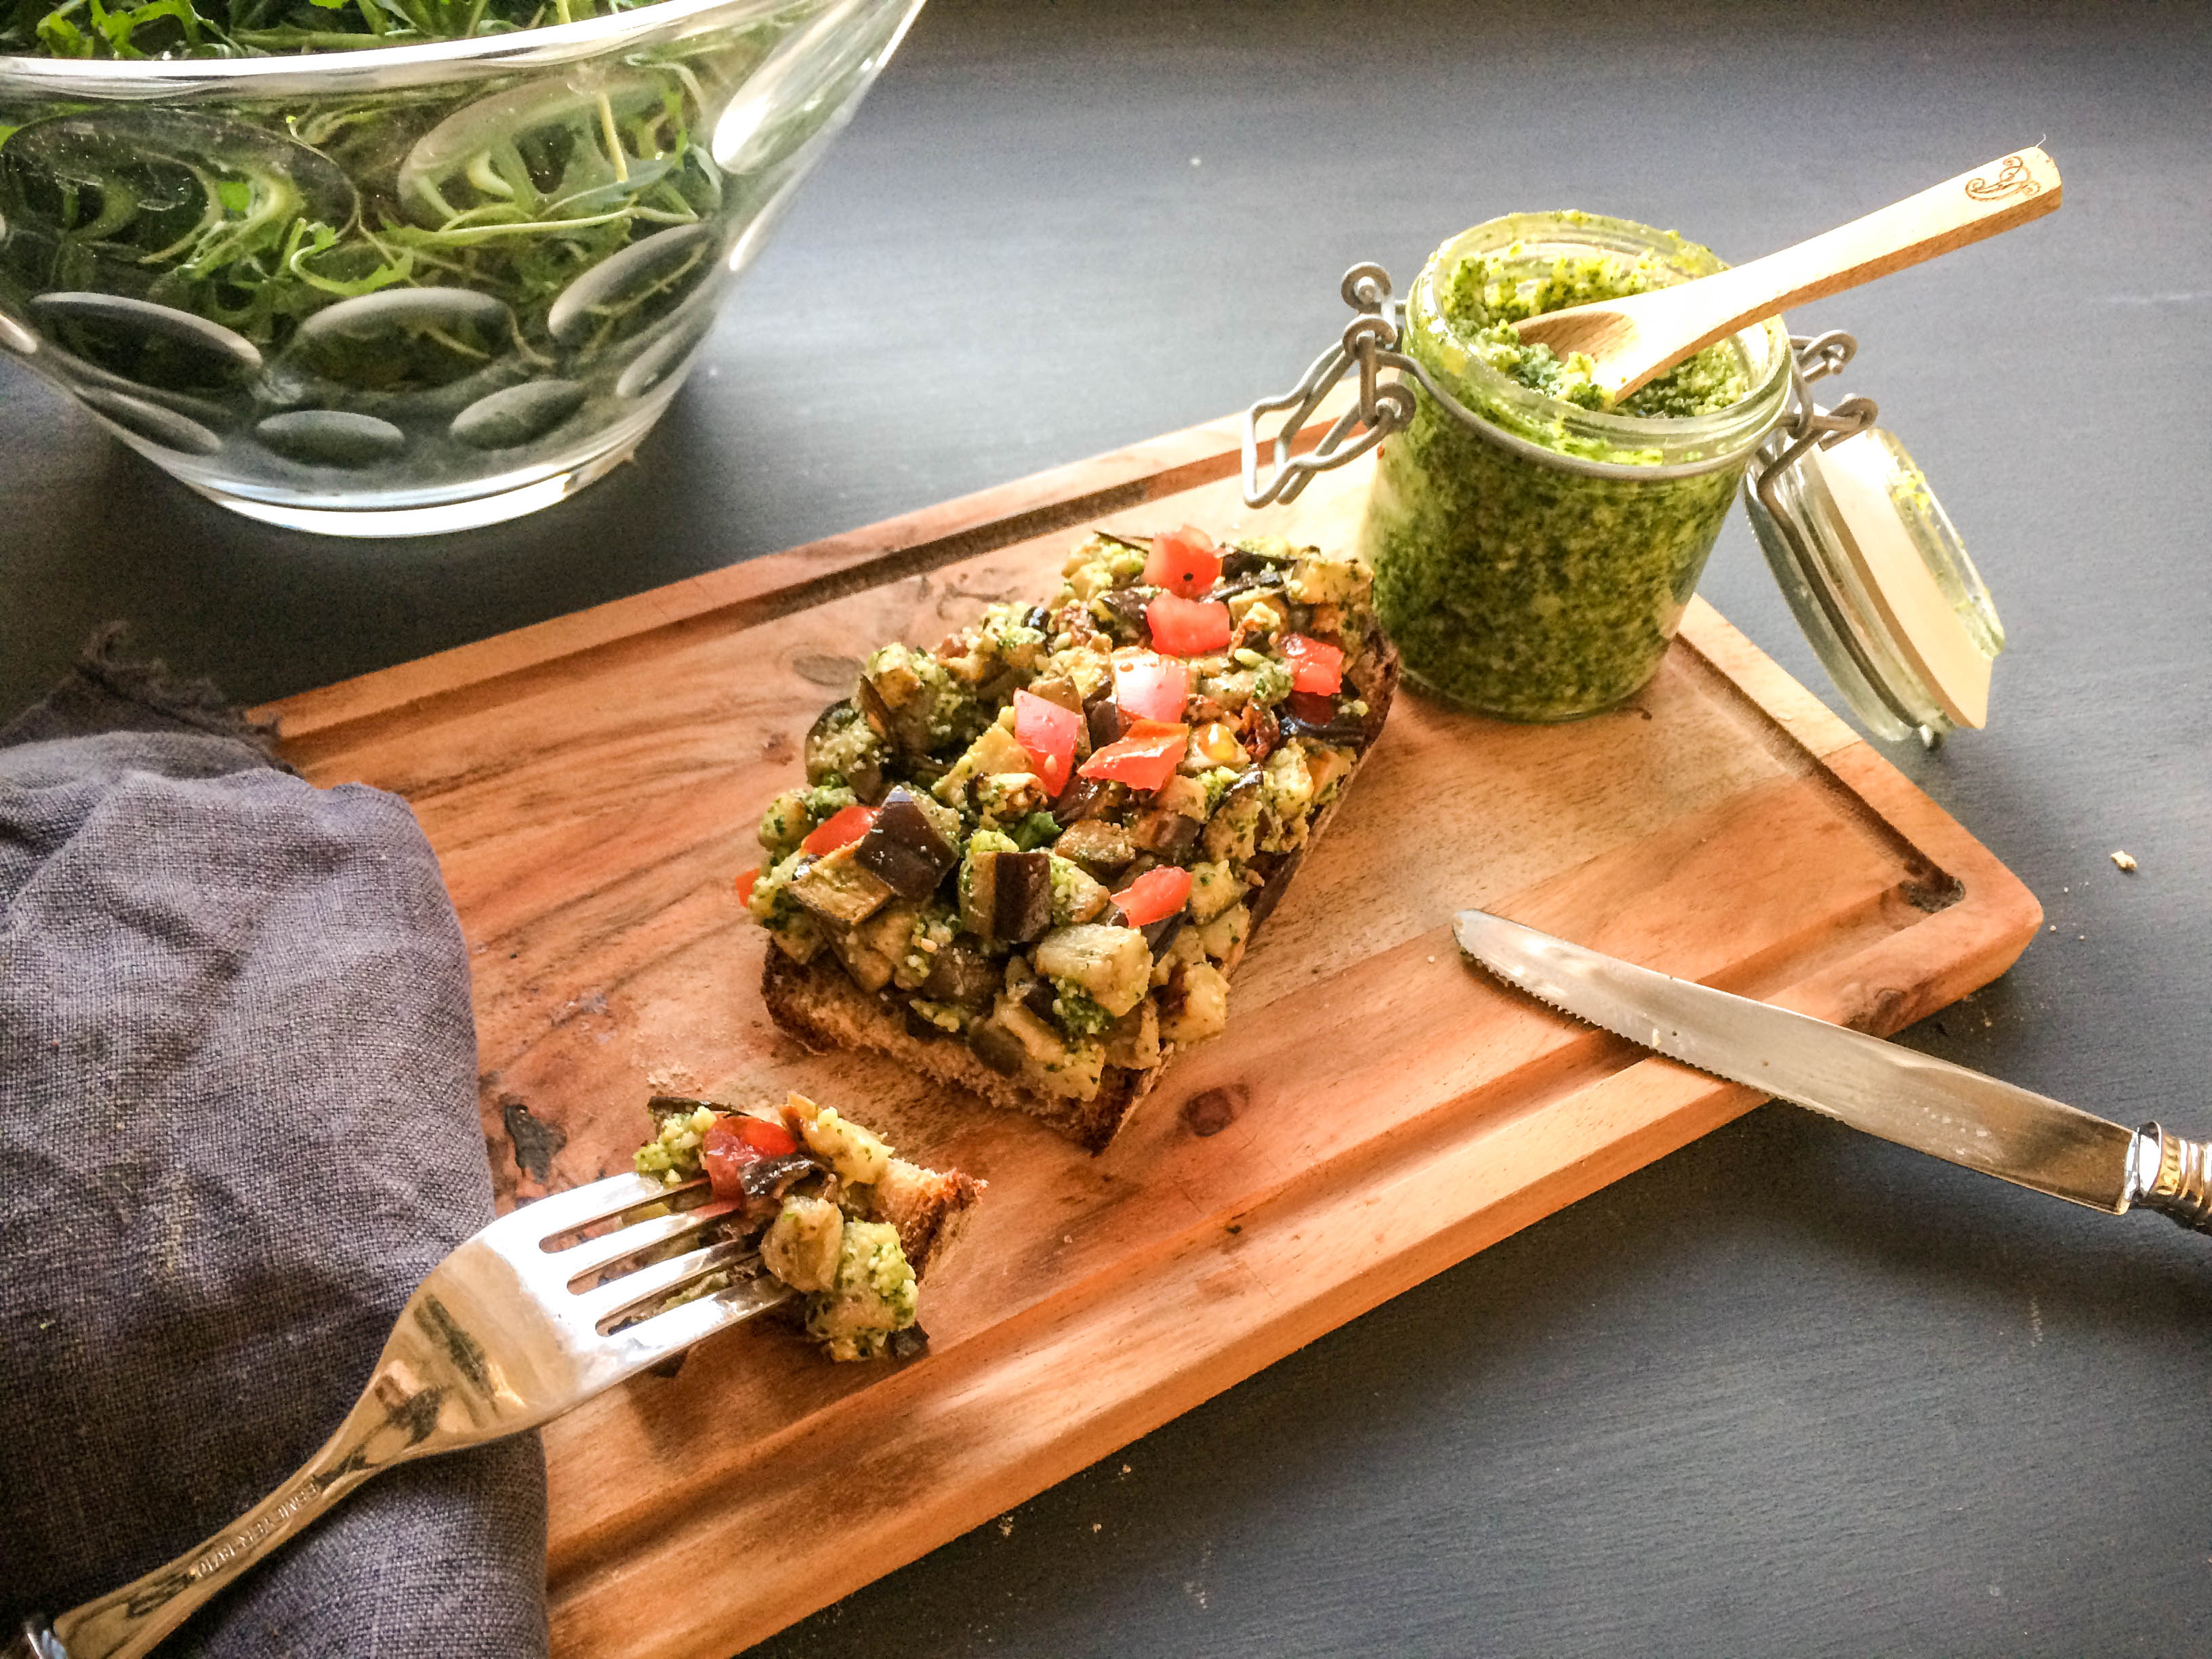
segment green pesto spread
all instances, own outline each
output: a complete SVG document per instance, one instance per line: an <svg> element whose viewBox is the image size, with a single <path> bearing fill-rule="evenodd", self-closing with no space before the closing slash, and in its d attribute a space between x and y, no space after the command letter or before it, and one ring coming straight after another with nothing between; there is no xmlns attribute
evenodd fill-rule
<svg viewBox="0 0 2212 1659"><path fill-rule="evenodd" d="M1407 673L1426 691L1478 712L1538 722L1577 718L1625 703L1656 673L1737 489L1741 462L1679 478L1589 476L1509 449L1469 429L1423 390L1412 422L1382 446L1361 544L1375 569L1376 612L1401 650ZM1754 416L1780 389L1733 339L1710 347L1609 410L1589 378L1589 359L1519 343L1512 322L1575 304L1629 295L1723 268L1710 252L1664 233L1581 215L1525 216L1475 228L1432 255L1409 298L1403 346L1483 422L1553 453L1641 468L1750 449L1726 420L1722 435L1689 420L1742 407ZM1641 257L1598 247L1560 252L1586 225L1649 248Z"/></svg>
<svg viewBox="0 0 2212 1659"><path fill-rule="evenodd" d="M1608 408L1606 393L1591 381L1592 359L1577 351L1562 361L1547 343L1523 344L1514 331L1514 324L1558 310L1647 292L1675 281L1651 255L1631 262L1607 253L1559 254L1539 276L1524 280L1506 258L1475 253L1461 258L1443 289L1444 319L1483 361L1520 384L1552 398L1593 410ZM1634 392L1615 408L1623 415L1675 418L1711 414L1742 400L1752 390L1739 353L1730 342L1711 345Z"/></svg>

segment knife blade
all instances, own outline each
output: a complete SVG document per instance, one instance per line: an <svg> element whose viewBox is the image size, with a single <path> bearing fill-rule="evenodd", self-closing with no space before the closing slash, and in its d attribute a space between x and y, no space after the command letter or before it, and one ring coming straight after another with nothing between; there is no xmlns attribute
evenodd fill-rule
<svg viewBox="0 0 2212 1659"><path fill-rule="evenodd" d="M2156 1210L2197 1231L2212 1231L2212 1144L2187 1139L2152 1123L2136 1130L1986 1075L1841 1026L1653 971L1477 909L1456 915L1453 929L1462 951L1502 980L1555 1007L1693 1067L1816 1110L1861 1130L2006 1181L2114 1214L2138 1206Z"/></svg>

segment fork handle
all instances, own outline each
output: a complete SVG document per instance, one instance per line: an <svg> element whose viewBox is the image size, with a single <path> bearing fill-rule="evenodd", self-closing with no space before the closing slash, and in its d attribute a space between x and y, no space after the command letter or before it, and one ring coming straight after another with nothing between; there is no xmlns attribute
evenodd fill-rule
<svg viewBox="0 0 2212 1659"><path fill-rule="evenodd" d="M387 1368L383 1369L331 1438L270 1495L230 1524L169 1563L112 1592L61 1615L48 1627L34 1618L0 1655L0 1659L139 1659L212 1596L383 1468L429 1449L422 1397L398 1386Z"/></svg>

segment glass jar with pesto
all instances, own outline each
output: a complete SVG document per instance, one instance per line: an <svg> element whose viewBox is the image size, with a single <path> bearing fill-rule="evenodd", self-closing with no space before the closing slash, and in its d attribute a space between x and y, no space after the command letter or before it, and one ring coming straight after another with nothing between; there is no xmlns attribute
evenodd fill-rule
<svg viewBox="0 0 2212 1659"><path fill-rule="evenodd" d="M1426 691L1474 711L1528 721L1560 721L1598 713L1631 699L1656 672L1755 449L1782 417L1791 386L1790 343L1778 319L1750 327L1710 347L1609 410L1587 378L1587 361L1520 344L1510 325L1527 316L1705 276L1725 267L1712 252L1669 233L1620 219L1563 212L1505 216L1462 233L1432 254L1411 289L1397 347L1425 369L1410 422L1382 444L1360 540L1376 570L1376 605L1412 678Z"/></svg>

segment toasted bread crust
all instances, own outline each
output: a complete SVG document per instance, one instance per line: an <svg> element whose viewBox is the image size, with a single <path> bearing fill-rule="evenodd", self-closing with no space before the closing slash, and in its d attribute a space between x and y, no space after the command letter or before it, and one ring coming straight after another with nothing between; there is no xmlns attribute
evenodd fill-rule
<svg viewBox="0 0 2212 1659"><path fill-rule="evenodd" d="M908 1030L902 1006L891 994L864 992L827 951L803 964L771 943L764 963L762 988L764 1003L779 1026L813 1052L855 1048L881 1053L939 1082L967 1091L997 1106L1025 1113L1096 1154L1109 1144L1140 1102L1156 1089L1175 1056L1168 1044L1159 1066L1140 1071L1108 1065L1097 1093L1089 1102L1041 1094L988 1067L957 1037L921 1039ZM1250 903L1254 939L1286 889L1306 849L1324 833L1353 786L1380 733L1397 688L1400 665L1395 648L1385 645L1354 686L1369 704L1368 738L1335 798L1310 823L1306 847L1287 857Z"/></svg>
<svg viewBox="0 0 2212 1659"><path fill-rule="evenodd" d="M939 1261L964 1230L969 1212L989 1184L959 1171L937 1171L894 1158L884 1179L874 1187L870 1218L888 1223L896 1230L902 1251L918 1278Z"/></svg>

